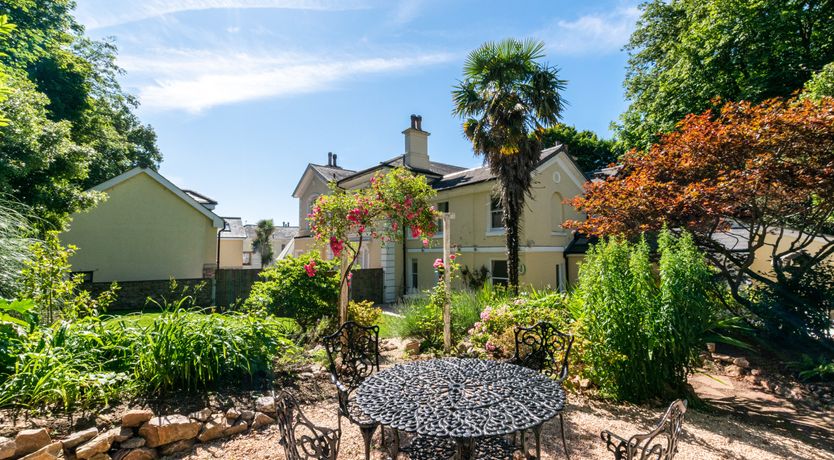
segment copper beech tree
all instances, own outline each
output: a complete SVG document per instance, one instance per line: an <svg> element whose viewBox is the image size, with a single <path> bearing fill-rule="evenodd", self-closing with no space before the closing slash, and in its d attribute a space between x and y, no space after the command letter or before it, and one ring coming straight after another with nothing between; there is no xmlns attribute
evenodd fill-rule
<svg viewBox="0 0 834 460"><path fill-rule="evenodd" d="M724 104L719 113L709 111L684 118L673 132L664 136L646 152L631 151L624 156L620 173L606 180L587 183L584 195L575 198L571 204L589 216L586 221L571 221L565 225L591 235L634 234L659 230L665 225L674 231L689 230L698 245L728 280L733 296L743 304L750 305L741 290L748 279L777 290L786 284L787 278L812 270L834 253L834 156L834 98L824 98L819 101L771 99L757 105L744 102ZM755 257L768 257L772 262L773 277L752 269Z"/></svg>
<svg viewBox="0 0 834 460"><path fill-rule="evenodd" d="M382 173L378 173L370 179L370 187L346 191L331 183L331 194L320 196L308 216L313 234L319 243L328 246L334 257L343 259L339 286L341 291L339 308L340 322L347 321L347 293L352 271L361 253L362 245L375 239L387 244L402 239L403 230L407 228L413 238L421 238L424 245L428 245L429 239L437 230L437 219L439 215L431 203L435 193L423 176L417 176L402 168L398 168ZM311 260L305 267L308 276L316 276L315 262Z"/></svg>

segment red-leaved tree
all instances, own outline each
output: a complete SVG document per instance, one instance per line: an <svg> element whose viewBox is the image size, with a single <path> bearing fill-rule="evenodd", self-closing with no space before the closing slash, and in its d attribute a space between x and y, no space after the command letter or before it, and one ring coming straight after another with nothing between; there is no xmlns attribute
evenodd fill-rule
<svg viewBox="0 0 834 460"><path fill-rule="evenodd" d="M744 102L726 103L718 113L708 111L698 115L689 115L647 152L631 151L624 156L620 173L606 180L587 183L584 195L575 198L571 204L588 215L587 220L567 222L567 226L591 235L634 234L646 231L657 231L665 225L674 231L685 229L691 232L696 242L727 279L734 297L745 305L750 303L742 291L747 279L778 290L787 284L788 279L814 269L834 253L834 171L834 98L824 98L820 101L771 99L757 105ZM760 273L752 268L756 256L771 258L772 273Z"/></svg>

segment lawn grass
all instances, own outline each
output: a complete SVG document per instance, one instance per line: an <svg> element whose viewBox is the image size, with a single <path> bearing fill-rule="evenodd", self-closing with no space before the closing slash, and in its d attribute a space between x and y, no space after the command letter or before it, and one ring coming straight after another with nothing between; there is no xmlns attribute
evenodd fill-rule
<svg viewBox="0 0 834 460"><path fill-rule="evenodd" d="M379 334L379 338L392 338L400 336L401 326L403 319L401 316L397 316L390 314L385 313L384 312L378 325L380 329Z"/></svg>

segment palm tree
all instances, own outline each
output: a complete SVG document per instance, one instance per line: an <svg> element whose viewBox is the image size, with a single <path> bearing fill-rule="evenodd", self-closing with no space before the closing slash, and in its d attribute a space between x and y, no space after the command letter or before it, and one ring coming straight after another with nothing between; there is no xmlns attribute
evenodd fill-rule
<svg viewBox="0 0 834 460"><path fill-rule="evenodd" d="M558 78L558 69L536 61L544 56L544 43L539 41L507 39L499 42L488 42L470 53L464 65L464 79L453 89L454 114L465 119L463 126L464 135L471 141L475 155L481 155L498 181L497 193L503 210L503 224L506 230L507 264L510 288L517 294L518 282L520 222L526 198L531 193L532 173L539 161L542 147L541 136L544 129L558 122L565 103L560 93L565 89L565 81Z"/></svg>
<svg viewBox="0 0 834 460"><path fill-rule="evenodd" d="M270 239L272 234L274 231L274 225L272 219L265 219L257 222L255 232L255 238L252 243L253 251L261 253L261 266L264 267L270 264L273 258L273 251Z"/></svg>

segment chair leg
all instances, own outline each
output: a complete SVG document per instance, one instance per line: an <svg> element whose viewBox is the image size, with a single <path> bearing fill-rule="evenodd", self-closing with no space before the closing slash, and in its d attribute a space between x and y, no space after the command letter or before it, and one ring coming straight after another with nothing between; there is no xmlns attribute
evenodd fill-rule
<svg viewBox="0 0 834 460"><path fill-rule="evenodd" d="M561 435L563 443L563 445L565 453L567 459L571 459L570 458L566 442L565 431L565 424L563 415L561 412L559 413L560 423Z"/></svg>
<svg viewBox="0 0 834 460"><path fill-rule="evenodd" d="M365 451L365 460L370 460L370 454L372 438L376 428L376 426L361 426L360 429L363 438Z"/></svg>

